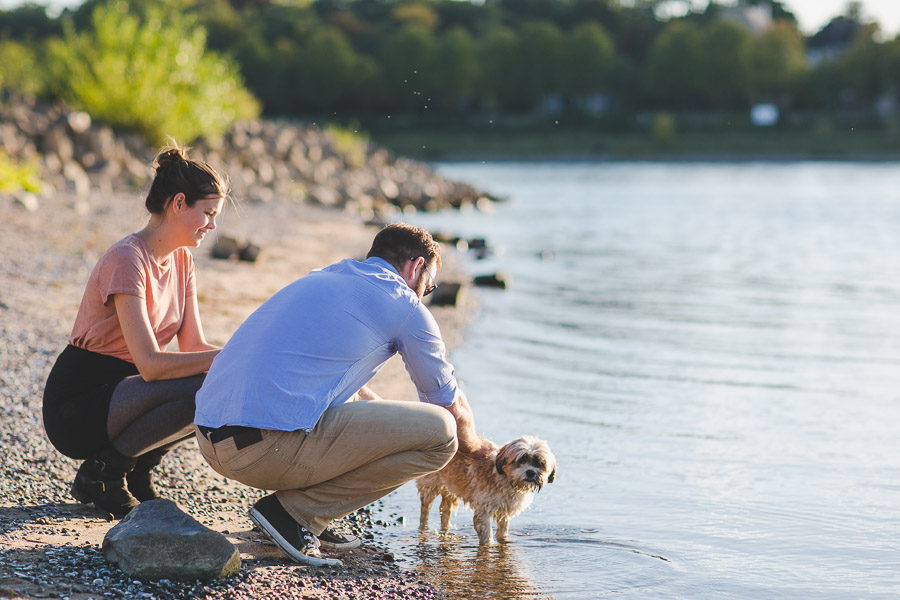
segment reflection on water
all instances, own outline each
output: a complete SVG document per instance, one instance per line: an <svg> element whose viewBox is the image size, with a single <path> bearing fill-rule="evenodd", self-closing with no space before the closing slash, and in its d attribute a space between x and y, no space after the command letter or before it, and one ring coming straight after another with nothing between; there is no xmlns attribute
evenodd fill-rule
<svg viewBox="0 0 900 600"><path fill-rule="evenodd" d="M414 552L417 568L446 598L510 599L544 597L523 565L523 561L513 546L505 544L474 548L466 546L462 537L453 533L441 534L422 533Z"/></svg>
<svg viewBox="0 0 900 600"><path fill-rule="evenodd" d="M470 512L462 509L448 539L398 532L389 534L398 557L410 557L456 599L521 596L579 600L614 595L636 598L896 598L900 592L900 249L900 164L761 163L757 164L657 164L447 165L444 172L515 200L492 214L415 215L416 224L469 237L485 237L502 251L471 265L475 274L504 271L511 279L509 290L482 290L483 311L451 358L474 409L479 430L499 444L527 433L547 440L558 460L557 477L510 526L511 545L479 555ZM405 486L386 500L391 510L412 517L419 514L414 486Z"/></svg>

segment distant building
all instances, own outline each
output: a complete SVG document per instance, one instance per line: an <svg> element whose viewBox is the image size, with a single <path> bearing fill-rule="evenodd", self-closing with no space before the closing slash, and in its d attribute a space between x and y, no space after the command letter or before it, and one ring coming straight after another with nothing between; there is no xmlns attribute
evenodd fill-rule
<svg viewBox="0 0 900 600"><path fill-rule="evenodd" d="M836 60L849 49L860 30L861 25L857 20L841 16L833 19L818 32L807 40L807 59L810 65L814 67L824 62L832 62Z"/></svg>
<svg viewBox="0 0 900 600"><path fill-rule="evenodd" d="M771 27L774 21L773 16L773 5L769 2L760 2L752 6L747 0L739 0L736 6L719 6L717 14L719 18L731 21L739 24L745 27L755 34L758 34Z"/></svg>

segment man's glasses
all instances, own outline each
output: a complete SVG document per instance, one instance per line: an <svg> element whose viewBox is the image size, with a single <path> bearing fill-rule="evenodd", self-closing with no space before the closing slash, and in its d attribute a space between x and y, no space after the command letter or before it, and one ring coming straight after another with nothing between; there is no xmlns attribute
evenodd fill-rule
<svg viewBox="0 0 900 600"><path fill-rule="evenodd" d="M430 286L426 288L423 292L423 297L428 295L435 291L438 287L435 281L435 277L428 269L423 266L423 271L428 274L429 278L430 278L431 282Z"/></svg>

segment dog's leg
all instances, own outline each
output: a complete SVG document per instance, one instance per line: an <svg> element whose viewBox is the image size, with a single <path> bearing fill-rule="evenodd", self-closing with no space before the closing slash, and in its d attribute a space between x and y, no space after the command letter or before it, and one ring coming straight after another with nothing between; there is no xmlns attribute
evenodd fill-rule
<svg viewBox="0 0 900 600"><path fill-rule="evenodd" d="M441 530L445 532L449 530L451 515L458 505L458 499L454 496L445 491L446 492L442 494L440 507L441 523Z"/></svg>
<svg viewBox="0 0 900 600"><path fill-rule="evenodd" d="M496 537L498 542L504 543L508 541L508 533L509 519L508 515L498 515L496 519L497 523L497 530Z"/></svg>
<svg viewBox="0 0 900 600"><path fill-rule="evenodd" d="M419 527L421 531L427 531L430 508L434 500L437 496L439 492L437 486L429 485L422 482L417 482L417 487L419 492L421 505L420 508L420 520Z"/></svg>
<svg viewBox="0 0 900 600"><path fill-rule="evenodd" d="M475 509L473 523L479 538L480 545L490 545L493 541L491 517L490 513L486 511Z"/></svg>

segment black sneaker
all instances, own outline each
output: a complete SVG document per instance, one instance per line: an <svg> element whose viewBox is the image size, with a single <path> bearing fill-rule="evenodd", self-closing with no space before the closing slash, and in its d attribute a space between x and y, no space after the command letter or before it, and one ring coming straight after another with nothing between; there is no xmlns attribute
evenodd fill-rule
<svg viewBox="0 0 900 600"><path fill-rule="evenodd" d="M292 559L297 562L314 566L342 566L342 561L335 559L323 558L319 551L319 540L317 536L295 521L283 507L274 494L270 494L256 502L249 512L249 517L260 529L267 536L286 554Z"/></svg>
<svg viewBox="0 0 900 600"><path fill-rule="evenodd" d="M322 548L333 550L347 550L356 548L361 546L362 542L360 538L356 536L348 534L342 534L329 527L322 532L318 537Z"/></svg>

